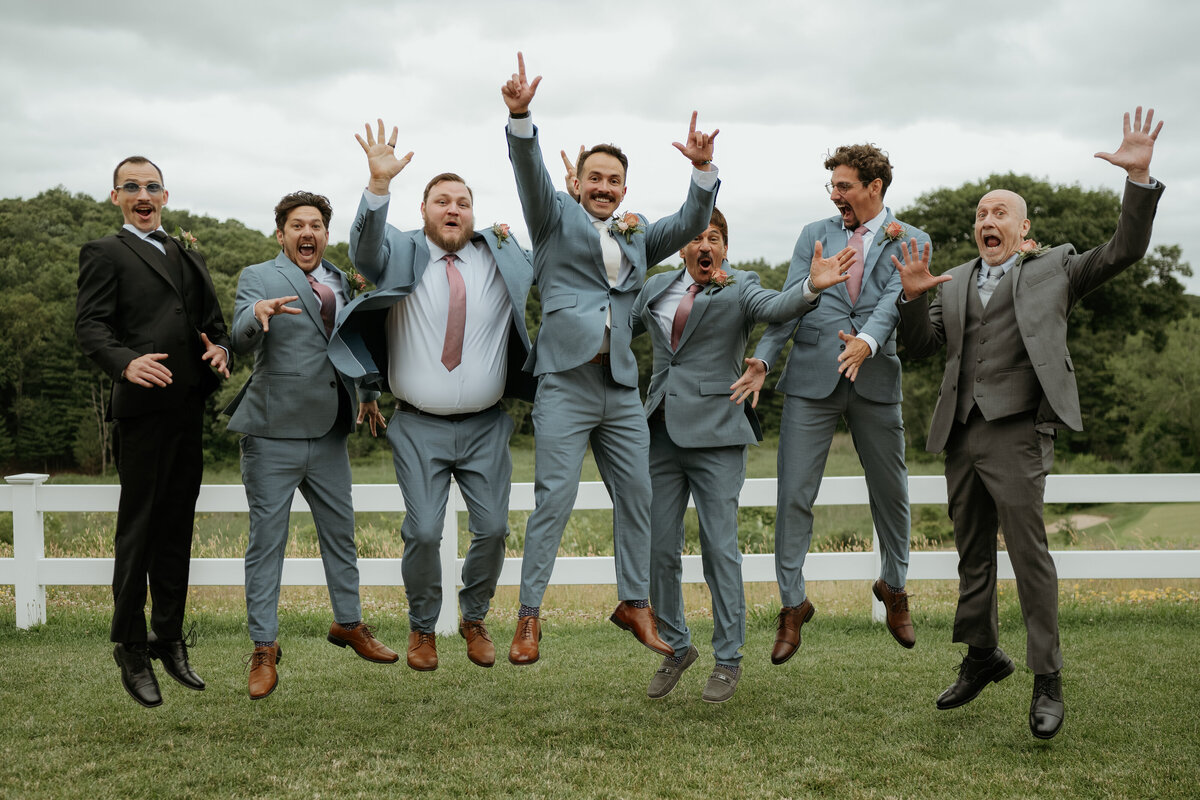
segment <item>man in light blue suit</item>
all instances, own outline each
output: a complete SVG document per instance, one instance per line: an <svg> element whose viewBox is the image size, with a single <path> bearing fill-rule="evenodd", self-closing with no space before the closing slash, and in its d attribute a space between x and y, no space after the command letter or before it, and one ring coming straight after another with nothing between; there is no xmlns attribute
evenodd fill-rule
<svg viewBox="0 0 1200 800"><path fill-rule="evenodd" d="M254 355L254 372L224 413L231 415L228 428L241 433L241 469L249 507L250 527L245 562L245 589L249 632L255 647L250 661L249 690L252 699L263 699L276 688L281 650L277 640L279 595L292 498L297 487L309 504L318 536L334 617L327 639L336 646L349 646L362 658L379 663L394 663L399 656L374 638L370 627L362 623L351 494L352 481L346 441L355 424L354 384L338 375L326 352L337 309L345 304L349 291L344 273L323 258L332 210L326 197L303 191L285 196L276 207L277 238L283 249L273 260L245 268L239 278L231 336L234 352Z"/></svg>
<svg viewBox="0 0 1200 800"><path fill-rule="evenodd" d="M528 109L541 78L527 81L522 55L518 54L518 71L501 89L509 111L508 146L524 215L534 246L534 271L541 298L542 325L526 366L539 378L533 413L536 453L535 506L526 528L518 625L508 657L513 664L531 664L539 658L540 607L567 520L574 504L582 462L589 441L613 503L614 549L619 601L611 620L663 656L674 650L659 638L649 600L650 487L648 463L648 431L637 389L638 369L631 348L631 309L649 267L680 248L708 226L717 189L716 171L711 162L715 136L696 131L694 113L687 143L674 145L695 165L686 202L678 212L651 224L644 216L628 213L618 219L615 214L624 196L627 160L617 147L601 144L579 155L576 180L578 203L571 195L555 192Z"/></svg>
<svg viewBox="0 0 1200 800"><path fill-rule="evenodd" d="M802 567L812 539L813 507L838 419L845 418L865 473L873 522L878 532L882 566L872 593L886 605L888 628L898 643L910 649L916 641L904 589L909 555L910 523L901 403L901 366L896 354L897 299L901 285L889 257L901 252L902 240L930 241L925 233L896 219L883 201L893 176L887 155L871 144L840 146L823 164L833 173L827 189L840 215L805 226L796 245L784 288L807 280L816 246L828 251L850 246L858 254L846 281L826 293L814 314L768 327L745 371L748 388L757 388L789 338L794 342L788 365L777 384L785 394L778 454L778 500L775 547L776 569L782 604L771 662L782 665L800 648L800 627L816 613L806 594Z"/></svg>
<svg viewBox="0 0 1200 800"><path fill-rule="evenodd" d="M351 234L350 255L356 267L380 289L357 298L343 313L329 349L334 364L343 374L362 381L369 402L364 413L373 428L382 423L376 400L379 390L393 393L397 408L387 432L406 509L400 533L404 542L402 567L411 627L407 658L410 668L425 671L437 668L435 626L443 602L439 550L451 479L456 478L467 504L472 538L462 571L460 634L467 640L467 657L478 666L492 667L496 651L484 623L504 561L512 470L509 440L514 424L500 404L502 395L532 400L532 377L521 369L531 347L523 315L534 272L527 256L504 224L474 232L473 195L461 177L450 172L437 175L426 186L421 207L424 229L403 232L387 223L390 181L408 164L412 154L395 157L396 127L385 142L383 120L378 121L378 138L366 127L366 139L358 137L367 156L370 175Z"/></svg>
<svg viewBox="0 0 1200 800"><path fill-rule="evenodd" d="M650 469L653 491L650 593L663 639L675 649L653 676L647 691L651 698L663 698L673 690L681 675L699 656L684 617L682 583L683 521L689 495L696 501L704 575L712 596L714 667L701 698L715 704L731 699L741 675L741 649L745 640L745 607L737 526L738 499L745 477L747 446L762 440L757 418L751 405L740 405L743 396L731 397L752 328L759 321L781 322L813 312L819 298L809 301L798 283L784 294L760 287L756 272L733 270L726 260L729 227L720 211L714 209L709 227L680 251L686 267L650 277L633 308L633 335L648 331L653 341L653 373L645 404L650 430ZM812 276L817 289L826 289L845 279L854 252L847 248L835 258L814 261Z"/></svg>

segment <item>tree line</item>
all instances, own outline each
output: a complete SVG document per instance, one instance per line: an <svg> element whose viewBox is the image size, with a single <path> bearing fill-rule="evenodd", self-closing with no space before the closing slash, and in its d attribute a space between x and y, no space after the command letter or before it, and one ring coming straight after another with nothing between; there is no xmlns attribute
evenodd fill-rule
<svg viewBox="0 0 1200 800"><path fill-rule="evenodd" d="M122 223L120 211L110 203L58 187L28 199L0 199L0 326L8 345L0 351L0 463L10 472L78 470L97 473L112 469L110 426L104 421L110 381L78 351L73 330L79 248L84 242L114 233ZM1200 471L1200 317L1200 298L1185 294L1179 278L1193 274L1178 245L1158 245L1132 268L1082 300L1072 315L1068 343L1076 370L1086 431L1060 435L1058 450L1098 471ZM1009 188L1026 197L1032 226L1030 237L1045 244L1073 243L1079 252L1101 244L1115 231L1121 198L1113 191L1052 184L1010 173L926 193L896 216L927 231L934 245L934 272L938 273L977 256L972 229L976 200L992 188ZM221 221L169 207L163 209L163 226L172 234L179 227L197 237L225 313L231 316L238 275L243 267L271 259L279 250L276 240L233 220ZM910 361L899 348L905 365L903 410L910 458L920 458L942 371L942 360ZM232 376L211 399L205 443L206 464L231 463L237 458L237 435L229 433L219 412L249 376L251 359L236 359ZM734 263L735 268L757 271L765 287L781 289L789 265L759 261ZM783 397L767 390L758 409L768 436L777 431ZM519 437L533 434L528 403L505 401ZM633 343L642 373L641 386L648 385L652 358L649 336ZM387 446L362 432L351 438L352 456ZM349 266L347 242L329 246L325 257L339 266ZM541 321L536 286L525 311L531 334ZM757 328L746 352L752 352L764 328Z"/></svg>

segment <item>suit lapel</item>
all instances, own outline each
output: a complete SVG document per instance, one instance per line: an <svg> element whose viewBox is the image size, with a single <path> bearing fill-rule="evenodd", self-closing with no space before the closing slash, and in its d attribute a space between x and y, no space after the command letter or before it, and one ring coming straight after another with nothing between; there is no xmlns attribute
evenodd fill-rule
<svg viewBox="0 0 1200 800"><path fill-rule="evenodd" d="M309 317L324 334L325 327L320 315L320 310L315 293L308 281L305 273L281 252L276 258L276 267L287 281L292 285L294 292L299 298Z"/></svg>
<svg viewBox="0 0 1200 800"><path fill-rule="evenodd" d="M123 228L116 233L119 240L128 247L130 251L157 274L182 298L182 292L181 287L175 285L168 272L164 263L165 255L159 254L151 255L149 251L157 249L152 245Z"/></svg>
<svg viewBox="0 0 1200 800"><path fill-rule="evenodd" d="M864 255L863 289L867 286L873 269L888 241L884 234L886 226L896 219L887 208L885 218L879 229L875 234L871 246Z"/></svg>

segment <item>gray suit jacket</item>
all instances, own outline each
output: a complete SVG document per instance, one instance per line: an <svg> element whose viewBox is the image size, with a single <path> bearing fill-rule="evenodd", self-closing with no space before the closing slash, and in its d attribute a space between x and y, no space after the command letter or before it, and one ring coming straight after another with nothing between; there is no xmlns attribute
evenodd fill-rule
<svg viewBox="0 0 1200 800"><path fill-rule="evenodd" d="M650 307L680 275L682 269L651 276L633 306L632 328L635 336L648 331L652 337L654 358L653 372L645 406L647 415L665 401L666 426L671 439L680 447L715 447L753 444L762 439L755 413L748 402L737 405L731 401L731 387L741 373L749 333L757 321L776 322L805 315L818 306L806 302L800 285L782 293L760 287L757 272L733 270L726 261L722 266L735 282L723 288L714 287L698 293L681 336L678 349L671 351L669 337L652 314Z"/></svg>
<svg viewBox="0 0 1200 800"><path fill-rule="evenodd" d="M1043 256L1027 259L1014 267L1010 282L1018 327L1046 402L1057 419L1071 430L1083 430L1073 362L1066 345L1068 315L1078 300L1140 259L1149 245L1152 224L1163 184L1148 189L1127 181L1117 231L1109 242L1080 254L1069 244L1053 248ZM899 303L901 341L916 359L936 352L944 343L947 349L946 366L925 449L935 453L944 449L954 422L968 292L977 290L972 279L979 258L946 271L954 279L942 285L931 301L928 293L908 303Z"/></svg>
<svg viewBox="0 0 1200 800"><path fill-rule="evenodd" d="M423 276L431 257L423 230L401 231L387 223L388 203L375 210L368 209L365 199L360 204L350 237L350 256L356 268L379 288L360 295L343 309L329 345L329 356L340 373L361 381L361 387L368 391L389 391L385 318L391 306L408 296ZM512 330L509 337L505 396L531 400L536 387L532 376L522 369L530 351L530 340L525 324L525 304L534 276L528 256L512 235L501 244L491 228L474 232L488 246L496 262L511 300Z"/></svg>
<svg viewBox="0 0 1200 800"><path fill-rule="evenodd" d="M854 383L855 390L860 396L876 402L896 403L902 400L900 363L896 354L895 329L898 317L896 302L901 290L899 275L891 263L892 254L900 256L902 244L915 237L921 245L931 241L923 231L906 224L901 241L890 241L883 234L883 227L896 220L889 208L882 226L864 257L864 277L857 302L851 303L845 282L823 292L819 308L803 318L769 326L753 354L774 367L784 344L791 338L795 340L787 365L776 387L790 395L819 400L832 394L840 378L837 359L843 349L838 331L867 333L879 344L876 353L863 362ZM784 289L801 284L809 275L815 241L821 241L824 257L828 258L846 247L846 234L839 215L805 226L796 244Z"/></svg>
<svg viewBox="0 0 1200 800"><path fill-rule="evenodd" d="M542 316L541 327L526 367L536 375L570 370L592 359L602 346L606 316L611 305L611 375L616 382L636 389L639 373L631 348L630 311L645 279L646 270L678 250L708 226L719 185L707 192L690 180L687 199L679 211L652 223L640 216L644 232L633 235L628 243L624 235L616 235L617 244L632 267L626 279L616 287L610 286L592 217L566 193L556 192L543 160L535 127L535 136L527 139L508 135L509 151L523 212L533 243L535 280L540 292Z"/></svg>
<svg viewBox="0 0 1200 800"><path fill-rule="evenodd" d="M267 438L319 438L331 430L341 407L347 430L353 430L356 414L354 382L339 376L328 356L328 344L318 302L304 272L281 252L273 260L245 268L239 278L231 336L233 350L239 354L254 352L254 369L249 380L222 413L232 416L227 427L234 431ZM300 297L288 305L302 307L303 313L297 315L281 314L271 317L267 333L254 315L253 306L256 301L292 295ZM350 295L343 275L343 293ZM338 270L326 260L325 267Z"/></svg>

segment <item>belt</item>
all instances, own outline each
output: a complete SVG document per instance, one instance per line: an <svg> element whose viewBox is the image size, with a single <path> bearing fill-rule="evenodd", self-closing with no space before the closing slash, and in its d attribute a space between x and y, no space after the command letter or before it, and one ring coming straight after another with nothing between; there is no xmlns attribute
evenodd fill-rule
<svg viewBox="0 0 1200 800"><path fill-rule="evenodd" d="M424 411L405 401L401 400L397 400L395 407L399 411L452 422L461 422L492 411L499 408L501 404L497 403L490 407L474 412L451 414L436 414Z"/></svg>
<svg viewBox="0 0 1200 800"><path fill-rule="evenodd" d="M610 365L610 353L597 353L594 357L586 363L608 366Z"/></svg>

